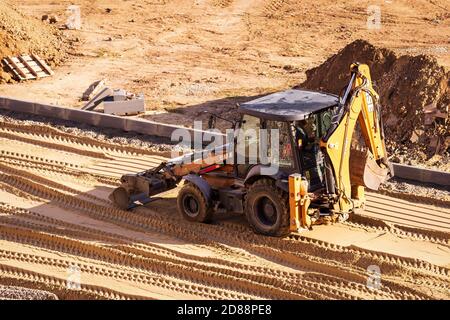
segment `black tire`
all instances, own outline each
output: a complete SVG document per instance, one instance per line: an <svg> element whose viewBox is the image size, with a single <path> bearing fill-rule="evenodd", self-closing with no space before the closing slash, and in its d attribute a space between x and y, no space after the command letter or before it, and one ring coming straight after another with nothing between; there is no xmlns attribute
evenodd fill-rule
<svg viewBox="0 0 450 320"><path fill-rule="evenodd" d="M245 198L244 209L248 222L255 232L265 235L280 237L289 234L290 220L288 196L286 192L275 186L275 181L271 179L260 179L250 186Z"/></svg>
<svg viewBox="0 0 450 320"><path fill-rule="evenodd" d="M177 197L177 202L178 210L186 220L196 222L200 222L205 223L211 221L213 210L210 205L206 200L199 188L191 183L186 183L182 188L179 193Z"/></svg>

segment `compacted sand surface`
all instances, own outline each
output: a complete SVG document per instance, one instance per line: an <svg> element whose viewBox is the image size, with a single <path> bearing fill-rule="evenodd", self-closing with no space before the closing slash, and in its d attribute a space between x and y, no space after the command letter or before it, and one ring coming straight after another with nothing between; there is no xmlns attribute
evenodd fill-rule
<svg viewBox="0 0 450 320"><path fill-rule="evenodd" d="M5 123L0 130L0 280L54 292L61 298L132 298L255 299L352 299L356 298L393 299L417 299L448 298L450 256L448 239L450 210L373 193L368 193L368 204L363 216L354 216L351 220L341 224L317 226L309 231L282 239L261 236L253 233L241 216L218 216L212 225L189 223L182 219L176 211L176 190L164 194L161 200L129 212L114 208L107 198L122 173L136 172L158 164L164 158L145 149L133 148L65 132L43 125L30 125L18 121ZM367 268L373 265L380 266L382 287L377 290L369 290Z"/></svg>

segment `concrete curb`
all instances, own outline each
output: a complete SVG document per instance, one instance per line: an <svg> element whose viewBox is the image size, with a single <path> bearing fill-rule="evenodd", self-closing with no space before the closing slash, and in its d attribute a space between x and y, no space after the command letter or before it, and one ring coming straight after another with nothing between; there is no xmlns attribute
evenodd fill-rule
<svg viewBox="0 0 450 320"><path fill-rule="evenodd" d="M130 131L147 135L170 138L174 130L181 129L187 130L192 135L197 132L202 134L206 131L197 130L180 126L165 124L137 118L128 118L85 110L76 109L31 102L3 97L0 97L0 108L11 111L27 113L53 118L78 122L100 127L117 129L125 131Z"/></svg>
<svg viewBox="0 0 450 320"><path fill-rule="evenodd" d="M147 135L170 138L174 130L179 129L186 129L192 136L196 133L204 134L206 131L195 130L191 128L160 123L142 119L131 118L127 118L90 111L49 105L14 99L4 97L0 97L0 109L4 109L17 112L31 113L31 114L66 120L89 124L98 127L110 128L139 133ZM393 163L394 173L396 177L424 183L430 183L445 186L450 186L450 173L446 172Z"/></svg>
<svg viewBox="0 0 450 320"><path fill-rule="evenodd" d="M401 164L393 163L394 172L394 176L401 178L420 182L425 183L430 183L439 185L444 186L450 186L450 173L448 172L441 171L429 169L410 166Z"/></svg>

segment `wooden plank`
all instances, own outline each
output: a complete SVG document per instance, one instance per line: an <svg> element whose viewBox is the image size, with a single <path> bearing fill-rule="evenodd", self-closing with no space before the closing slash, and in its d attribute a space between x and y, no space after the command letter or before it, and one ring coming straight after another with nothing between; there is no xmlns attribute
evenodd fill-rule
<svg viewBox="0 0 450 320"><path fill-rule="evenodd" d="M22 63L29 71L29 72L37 78L39 77L37 71L32 68L28 63L22 56L18 56L18 58Z"/></svg>
<svg viewBox="0 0 450 320"><path fill-rule="evenodd" d="M6 57L3 61L5 64L18 79L19 81L28 80L32 80L53 75L54 74L50 67L36 55L24 55L16 57Z"/></svg>
<svg viewBox="0 0 450 320"><path fill-rule="evenodd" d="M25 78L22 80L32 80L37 78L37 77L34 73L33 75L33 70L30 70L23 62L20 58L20 56L18 57L12 57L11 60L15 65L16 66L18 71L21 72L22 77Z"/></svg>
<svg viewBox="0 0 450 320"><path fill-rule="evenodd" d="M25 68L26 68L24 64L16 57L12 57L11 60L21 69L22 69L23 72Z"/></svg>
<svg viewBox="0 0 450 320"><path fill-rule="evenodd" d="M7 57L6 59L8 59L11 65L14 66L14 67L19 74L20 74L23 79L20 80L26 80L27 78L26 74L21 70L13 60L11 57Z"/></svg>
<svg viewBox="0 0 450 320"><path fill-rule="evenodd" d="M34 61L30 61L27 63L30 63L28 64L34 68L40 68L38 69L42 70L38 64Z"/></svg>
<svg viewBox="0 0 450 320"><path fill-rule="evenodd" d="M36 54L32 54L33 59L39 64L44 71L50 75L54 75L54 73L50 67L46 64L44 60L40 59Z"/></svg>
<svg viewBox="0 0 450 320"><path fill-rule="evenodd" d="M22 77L17 71L6 58L2 60L3 62L10 70L17 79L22 80Z"/></svg>
<svg viewBox="0 0 450 320"><path fill-rule="evenodd" d="M23 68L22 70L25 74L26 76L26 80L36 79L36 76L35 76L31 73L30 72L28 69Z"/></svg>

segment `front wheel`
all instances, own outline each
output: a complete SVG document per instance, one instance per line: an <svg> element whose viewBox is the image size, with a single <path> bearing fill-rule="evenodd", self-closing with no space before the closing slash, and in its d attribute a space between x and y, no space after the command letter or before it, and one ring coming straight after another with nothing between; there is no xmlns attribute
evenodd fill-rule
<svg viewBox="0 0 450 320"><path fill-rule="evenodd" d="M245 198L244 208L247 219L252 228L258 233L271 236L284 236L289 233L290 221L288 195L282 190L276 186L274 181L270 179L262 179L255 182L249 189Z"/></svg>
<svg viewBox="0 0 450 320"><path fill-rule="evenodd" d="M179 211L186 220L196 222L208 222L211 220L213 211L211 207L204 197L202 192L196 186L191 183L186 183L182 188L178 195L177 200L177 205Z"/></svg>

